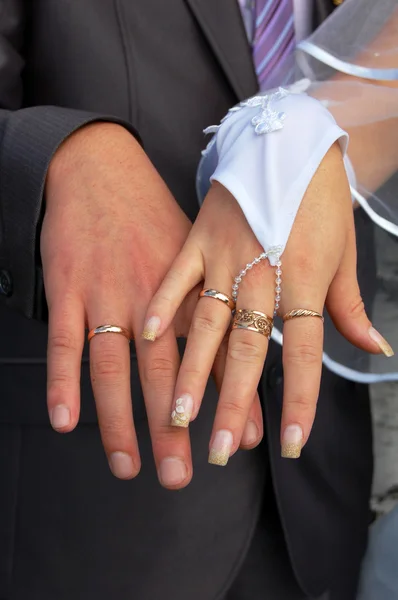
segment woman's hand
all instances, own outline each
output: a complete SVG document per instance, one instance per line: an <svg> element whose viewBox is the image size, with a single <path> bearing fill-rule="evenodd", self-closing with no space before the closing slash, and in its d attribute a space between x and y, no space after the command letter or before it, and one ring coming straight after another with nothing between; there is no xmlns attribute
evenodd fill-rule
<svg viewBox="0 0 398 600"><path fill-rule="evenodd" d="M356 277L356 243L351 198L340 149L337 142L327 154L310 184L303 200L283 257L283 281L279 313L283 315L293 309L304 308L322 313L325 303L337 328L349 341L369 352L379 353L386 342L374 332L365 313ZM210 462L224 465L250 431L253 446L261 439L262 431L260 414L253 404L268 348L268 338L255 332L239 329L231 331L227 342L223 343L230 326L231 313L227 306L210 298L200 298L192 321L185 352L177 380L172 410L182 411L191 420L195 418L199 410L207 380L217 353L221 354L225 371L210 444ZM203 279L203 288L212 288L229 295L234 278L246 264L252 262L262 251L233 196L221 184L214 183L183 248L148 308L147 323L157 322L157 337L164 335L188 292ZM283 364L284 368L284 399L281 432L282 456L297 458L309 436L315 415L322 367L323 324L320 318L306 317L287 321L284 326ZM260 311L272 316L274 308L275 270L265 260L251 269L240 284L237 308Z"/></svg>

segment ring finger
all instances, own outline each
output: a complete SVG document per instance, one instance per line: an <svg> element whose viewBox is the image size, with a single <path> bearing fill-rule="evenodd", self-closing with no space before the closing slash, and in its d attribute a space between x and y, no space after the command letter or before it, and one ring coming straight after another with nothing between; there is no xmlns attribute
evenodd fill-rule
<svg viewBox="0 0 398 600"><path fill-rule="evenodd" d="M90 365L92 385L96 403L101 436L110 467L115 476L122 479L129 479L137 475L140 469L140 461L137 441L133 422L130 375L130 353L128 340L122 335L115 333L102 333L94 336L90 342ZM115 309L110 303L108 309L105 304L99 302L94 306L101 306L101 310L95 309L89 315L89 328L99 327L100 325L113 324L129 329L129 322L127 317L122 318L124 311Z"/></svg>

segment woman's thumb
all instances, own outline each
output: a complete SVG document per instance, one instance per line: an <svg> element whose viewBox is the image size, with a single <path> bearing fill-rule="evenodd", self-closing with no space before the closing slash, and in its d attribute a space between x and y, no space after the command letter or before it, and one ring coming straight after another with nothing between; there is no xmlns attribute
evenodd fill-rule
<svg viewBox="0 0 398 600"><path fill-rule="evenodd" d="M329 314L337 330L352 344L368 352L376 354L383 353L388 357L394 356L394 352L387 340L374 328L366 313L357 278L356 265L356 253L355 234L353 229L349 237L345 252L337 272L329 288L326 300L326 306Z"/></svg>

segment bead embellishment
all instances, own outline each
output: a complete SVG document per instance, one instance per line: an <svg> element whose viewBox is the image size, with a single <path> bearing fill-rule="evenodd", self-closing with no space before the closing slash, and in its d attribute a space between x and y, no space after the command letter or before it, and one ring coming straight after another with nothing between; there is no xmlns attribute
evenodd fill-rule
<svg viewBox="0 0 398 600"><path fill-rule="evenodd" d="M283 128L286 115L283 111L278 111L273 108L273 103L280 100L288 95L288 91L280 87L277 92L269 95L261 96L257 96L241 103L242 107L261 107L261 112L257 115L253 117L251 122L255 129L255 133L259 135L273 132Z"/></svg>
<svg viewBox="0 0 398 600"><path fill-rule="evenodd" d="M171 425L173 426L187 428L189 425L192 414L193 406L193 401L192 396L188 394L185 394L178 398L175 403L175 407L171 414Z"/></svg>
<svg viewBox="0 0 398 600"><path fill-rule="evenodd" d="M260 108L260 112L250 120L254 128L255 134L260 135L274 132L283 128L286 117L286 112L276 110L274 104L289 95L290 91L280 87L276 92L269 94L252 97L231 108L221 121L219 125L213 125L208 127L203 131L206 135L218 132L224 122L228 119L235 113L245 108ZM202 153L203 157L207 155L214 144L216 136L214 136Z"/></svg>
<svg viewBox="0 0 398 600"><path fill-rule="evenodd" d="M236 302L238 297L239 287L243 279L247 274L247 272L262 261L272 256L276 257L276 277L275 281L276 285L275 290L275 299L274 314L276 315L280 307L281 294L282 288L281 289L282 279L282 268L281 270L282 263L280 258L283 248L280 246L270 248L267 252L262 253L251 262L244 267L235 278L232 287L232 299Z"/></svg>
<svg viewBox="0 0 398 600"><path fill-rule="evenodd" d="M282 263L280 259L279 259L276 264L276 272L275 270L276 275L275 284L276 282L275 293L275 301L274 314L276 315L280 307L281 294L282 272L282 268L281 270Z"/></svg>

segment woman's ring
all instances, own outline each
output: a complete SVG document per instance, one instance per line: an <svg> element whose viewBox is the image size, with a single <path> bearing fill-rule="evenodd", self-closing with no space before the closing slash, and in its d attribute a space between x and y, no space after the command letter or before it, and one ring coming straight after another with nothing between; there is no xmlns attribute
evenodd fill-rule
<svg viewBox="0 0 398 600"><path fill-rule="evenodd" d="M126 328L114 325L102 325L90 330L88 334L88 342L95 336L100 334L109 333L120 334L127 338L130 342L132 338L130 332Z"/></svg>
<svg viewBox="0 0 398 600"><path fill-rule="evenodd" d="M302 309L293 309L285 314L282 318L283 322L294 319L294 318L307 317L315 317L320 318L324 323L324 318L322 314L318 312L312 310Z"/></svg>
<svg viewBox="0 0 398 600"><path fill-rule="evenodd" d="M228 306L231 311L235 311L236 304L232 297L225 294L214 289L207 288L209 289L204 289L199 293L199 298L206 297L213 298L219 300Z"/></svg>
<svg viewBox="0 0 398 600"><path fill-rule="evenodd" d="M270 339L273 326L273 319L266 314L260 311L245 309L239 309L235 312L231 329L243 329L253 331L261 334Z"/></svg>

